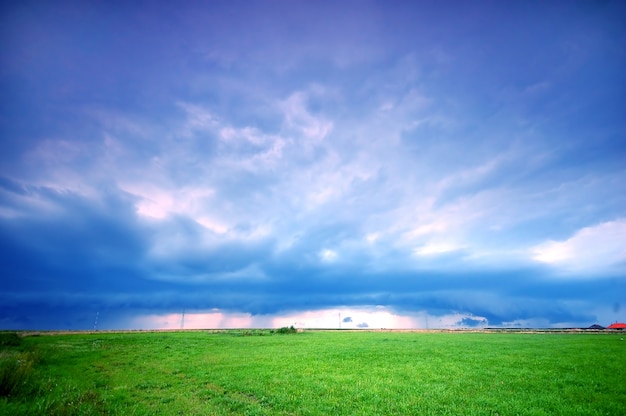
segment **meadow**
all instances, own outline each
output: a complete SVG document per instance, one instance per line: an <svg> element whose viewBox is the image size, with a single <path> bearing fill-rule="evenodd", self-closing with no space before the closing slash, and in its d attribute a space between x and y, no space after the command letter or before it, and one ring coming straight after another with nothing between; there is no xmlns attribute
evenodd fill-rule
<svg viewBox="0 0 626 416"><path fill-rule="evenodd" d="M528 334L523 333L314 331L286 334L262 330L213 332L207 331L70 334L17 337L4 332L0 344L0 415L57 415L367 415L626 415L626 344L622 334Z"/></svg>

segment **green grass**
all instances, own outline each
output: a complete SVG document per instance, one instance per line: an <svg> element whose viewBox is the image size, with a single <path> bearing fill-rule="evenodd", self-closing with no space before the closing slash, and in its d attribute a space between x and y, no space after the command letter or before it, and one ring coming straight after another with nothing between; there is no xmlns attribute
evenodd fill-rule
<svg viewBox="0 0 626 416"><path fill-rule="evenodd" d="M405 415L626 415L626 343L616 334L577 334L431 333L312 331L290 335L258 331L144 333L117 334L109 333L25 337L18 346L0 346L0 365L24 370L14 394L0 394L0 414L36 414L69 415L109 414L138 415L160 414L169 415Z"/></svg>

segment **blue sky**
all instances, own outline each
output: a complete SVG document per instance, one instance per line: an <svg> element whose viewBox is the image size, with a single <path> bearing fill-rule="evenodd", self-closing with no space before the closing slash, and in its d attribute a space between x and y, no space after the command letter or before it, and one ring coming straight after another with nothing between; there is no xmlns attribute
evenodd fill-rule
<svg viewBox="0 0 626 416"><path fill-rule="evenodd" d="M356 327L586 326L626 319L626 113L626 9L622 2L286 2L36 2L2 5L0 47L0 238L1 277L0 324L2 328L47 329L134 328L303 326Z"/></svg>

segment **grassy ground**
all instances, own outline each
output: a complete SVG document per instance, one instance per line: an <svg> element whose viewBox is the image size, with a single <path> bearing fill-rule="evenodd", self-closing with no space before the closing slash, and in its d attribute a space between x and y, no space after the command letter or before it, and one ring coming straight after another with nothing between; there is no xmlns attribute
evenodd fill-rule
<svg viewBox="0 0 626 416"><path fill-rule="evenodd" d="M626 342L618 335L351 332L307 332L295 334L272 334L262 331L228 331L221 333L194 332L113 334L109 333L26 337L17 345L0 345L0 414L30 414L75 415L104 414L144 415L150 414L279 415L375 415L398 414L441 415L626 415Z"/></svg>

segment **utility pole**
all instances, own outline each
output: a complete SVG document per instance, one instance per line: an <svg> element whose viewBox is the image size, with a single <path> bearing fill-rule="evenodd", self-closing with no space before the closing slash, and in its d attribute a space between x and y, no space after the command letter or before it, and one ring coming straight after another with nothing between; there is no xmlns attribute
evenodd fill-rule
<svg viewBox="0 0 626 416"><path fill-rule="evenodd" d="M185 311L185 309L183 309L181 321L181 324L180 329L183 330L184 328Z"/></svg>
<svg viewBox="0 0 626 416"><path fill-rule="evenodd" d="M99 311L97 311L94 323L94 331L97 331L97 327L99 315Z"/></svg>

